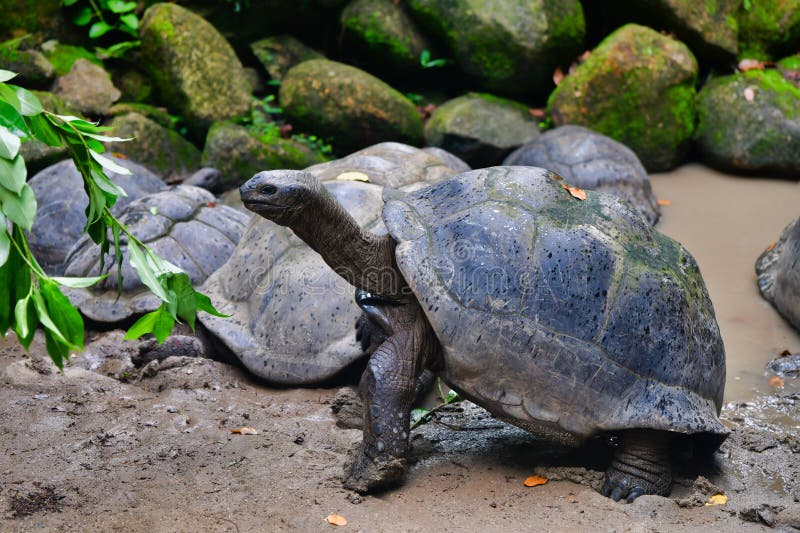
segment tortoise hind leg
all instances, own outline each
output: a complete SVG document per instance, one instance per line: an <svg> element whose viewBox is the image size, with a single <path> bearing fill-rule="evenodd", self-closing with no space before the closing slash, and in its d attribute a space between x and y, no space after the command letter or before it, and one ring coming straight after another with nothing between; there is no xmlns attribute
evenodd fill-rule
<svg viewBox="0 0 800 533"><path fill-rule="evenodd" d="M621 434L621 444L605 474L602 494L616 501L624 498L629 503L641 495L652 494L665 496L669 494L672 482L671 467L669 455L669 436L666 432L650 430L629 430Z"/></svg>

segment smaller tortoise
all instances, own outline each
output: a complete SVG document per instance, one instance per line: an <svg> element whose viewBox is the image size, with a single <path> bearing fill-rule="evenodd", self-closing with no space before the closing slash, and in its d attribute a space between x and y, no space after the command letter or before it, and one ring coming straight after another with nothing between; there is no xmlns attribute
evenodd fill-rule
<svg viewBox="0 0 800 533"><path fill-rule="evenodd" d="M755 268L758 278L758 286L764 298L770 302L787 321L800 331L800 218L796 218L782 232L779 240L759 257L756 263Z"/></svg>
<svg viewBox="0 0 800 533"><path fill-rule="evenodd" d="M514 151L504 160L503 165L521 165L546 168L559 174L571 185L584 189L595 190L615 195L627 202L646 217L652 225L660 218L660 209L652 189L647 172L633 151L618 141L584 127L575 125L564 125L548 131Z"/></svg>
<svg viewBox="0 0 800 533"><path fill-rule="evenodd" d="M50 166L42 170L29 180L29 184L32 188L38 203L34 224L28 238L31 249L38 262L46 272L52 275L63 275L65 257L81 236L86 222L85 209L89 202L83 187L83 179L71 159ZM130 203L143 195L160 191L167 188L160 178L143 167L129 160L112 157L115 162L131 171L129 175L108 172L108 177L116 184L124 189L128 196L119 196L111 212L117 216Z"/></svg>
<svg viewBox="0 0 800 533"><path fill-rule="evenodd" d="M387 203L382 213L389 235L364 232L312 175L301 171L275 171L259 173L239 189L246 208L289 228L323 256L332 269L359 289L356 299L373 324L386 338L370 357L360 385L364 409L364 439L346 475L345 486L361 492L379 489L400 479L405 468L409 446L409 421L415 381L425 367L435 371L450 387L505 421L568 445L577 445L595 434L615 434L621 442L605 475L603 494L630 501L643 494L668 494L671 484L670 448L684 440L715 450L729 433L718 419L725 382L725 352L709 297L694 258L678 243L655 230L615 196L590 191L585 202L571 198L560 175L534 167L495 167L464 173Z"/></svg>
<svg viewBox="0 0 800 533"><path fill-rule="evenodd" d="M180 185L173 188L144 196L130 203L120 214L119 219L135 235L163 258L177 266L188 274L193 284L199 284L226 262L237 244L249 220L247 215L227 206L216 205L214 196L204 189L188 185ZM122 267L123 283L121 295L117 295L117 267L113 250L105 258L102 273L100 269L100 249L86 234L71 250L65 261L65 276L95 276L108 273L109 275L94 286L83 289L66 289L66 294L85 316L95 321L109 323L119 322L156 309L162 302L143 285L129 261L126 238L122 235L123 259Z"/></svg>

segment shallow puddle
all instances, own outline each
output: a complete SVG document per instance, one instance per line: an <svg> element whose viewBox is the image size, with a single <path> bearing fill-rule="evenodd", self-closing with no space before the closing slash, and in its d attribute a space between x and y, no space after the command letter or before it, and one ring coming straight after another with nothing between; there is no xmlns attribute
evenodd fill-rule
<svg viewBox="0 0 800 533"><path fill-rule="evenodd" d="M725 396L726 401L743 401L752 398L756 392L768 392L770 388L764 372L765 364L785 349L800 353L800 336L761 296L757 287L754 266L756 260L765 248L776 240L785 226L800 214L800 182L726 175L692 163L674 171L651 176L655 193L659 199L671 201L671 205L663 206L659 230L683 243L696 258L708 287L722 333L727 355L727 382ZM786 388L800 389L796 379L786 378Z"/></svg>

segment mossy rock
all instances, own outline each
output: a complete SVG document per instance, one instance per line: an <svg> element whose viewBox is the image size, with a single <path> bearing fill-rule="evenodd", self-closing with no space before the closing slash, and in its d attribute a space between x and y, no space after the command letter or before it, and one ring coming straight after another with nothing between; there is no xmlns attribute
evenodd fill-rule
<svg viewBox="0 0 800 533"><path fill-rule="evenodd" d="M552 73L557 65L568 64L582 51L585 28L583 11L578 0L567 0L559 2L540 0L456 0L445 2L438 0L409 0L408 5L415 18L443 40L451 50L461 70L479 87L495 94L530 97L547 94L552 87Z"/></svg>
<svg viewBox="0 0 800 533"><path fill-rule="evenodd" d="M112 79L115 85L122 93L121 100L128 102L148 102L152 100L154 89L152 80L144 73L134 69L126 68L112 71Z"/></svg>
<svg viewBox="0 0 800 533"><path fill-rule="evenodd" d="M532 118L526 106L514 101L482 93L470 93L449 101L436 109L425 126L425 140L428 145L439 147L452 153L462 159L474 168L499 165L505 156L518 147L533 140L540 135L537 121Z"/></svg>
<svg viewBox="0 0 800 533"><path fill-rule="evenodd" d="M261 39L249 45L254 55L259 61L272 79L277 80L282 80L288 70L299 63L307 60L325 58L321 54L292 36L284 34Z"/></svg>
<svg viewBox="0 0 800 533"><path fill-rule="evenodd" d="M739 35L741 56L763 59L772 59L788 53L796 52L800 46L800 0L752 0L750 4L750 9L741 9L739 23Z"/></svg>
<svg viewBox="0 0 800 533"><path fill-rule="evenodd" d="M63 44L56 41L48 41L41 45L42 52L48 60L54 67L56 75L61 76L65 75L70 72L75 62L79 59L84 59L102 68L103 64L95 55L85 48L78 46Z"/></svg>
<svg viewBox="0 0 800 533"><path fill-rule="evenodd" d="M423 136L422 120L413 104L399 92L377 78L357 68L329 60L319 59L304 62L294 67L288 72L281 85L279 99L286 115L302 129L328 138L339 153L346 153L384 141L394 141L419 146Z"/></svg>
<svg viewBox="0 0 800 533"><path fill-rule="evenodd" d="M743 173L758 173L796 178L800 177L800 88L782 77L778 70L753 70L713 79L705 85L698 95L698 109L699 119L696 137L704 162L719 169Z"/></svg>
<svg viewBox="0 0 800 533"><path fill-rule="evenodd" d="M131 112L114 118L110 124L113 128L114 135L132 140L125 142L108 143L106 148L116 153L120 153L137 162L167 182L181 181L200 168L201 151L178 133L163 126L139 113Z"/></svg>
<svg viewBox="0 0 800 533"><path fill-rule="evenodd" d="M357 56L364 59L371 68L382 71L400 70L408 72L421 70L420 57L424 50L432 50L434 46L407 12L404 6L390 0L352 0L342 12L340 19L345 41L344 49L348 51L353 49L357 51Z"/></svg>
<svg viewBox="0 0 800 533"><path fill-rule="evenodd" d="M796 86L800 87L800 52L798 54L781 59L776 63L776 67L785 79L794 83Z"/></svg>
<svg viewBox="0 0 800 533"><path fill-rule="evenodd" d="M136 113L144 116L165 128L174 129L174 119L164 108L156 107L151 105L133 102L122 102L114 105L109 109L109 114L113 116L121 116L130 113Z"/></svg>
<svg viewBox="0 0 800 533"><path fill-rule="evenodd" d="M55 68L40 51L32 49L25 49L21 47L21 38L0 43L0 69L7 70L19 74L12 83L29 88L44 88L50 84L55 76Z"/></svg>
<svg viewBox="0 0 800 533"><path fill-rule="evenodd" d="M99 117L107 114L112 104L118 100L121 95L120 91L113 85L110 75L101 67L83 58L78 58L68 74L58 77L54 85L53 91L66 102L88 116Z"/></svg>
<svg viewBox="0 0 800 533"><path fill-rule="evenodd" d="M40 40L55 38L68 41L80 39L86 30L74 25L65 15L61 0L0 0L0 40L3 40L25 34L34 34Z"/></svg>
<svg viewBox="0 0 800 533"><path fill-rule="evenodd" d="M248 114L251 99L250 86L241 64L232 47L216 29L201 17L184 8L174 4L160 3L152 6L145 12L139 29L142 43L141 50L144 62L157 89L165 103L184 117L189 128L198 137L202 137L210 125L216 121Z"/></svg>
<svg viewBox="0 0 800 533"><path fill-rule="evenodd" d="M698 72L697 60L685 44L642 26L630 24L617 30L600 43L586 61L565 77L548 99L548 110L555 125L570 124L583 125L621 142L632 149L650 172L671 169L682 161L689 148L695 120L695 84Z"/></svg>
<svg viewBox="0 0 800 533"><path fill-rule="evenodd" d="M259 171L275 169L300 169L315 164L327 161L326 157L309 146L293 139L285 139L277 135L267 140L257 138L247 127L227 122L217 122L209 130L202 156L202 165L216 168L220 173L220 187L227 190L239 186Z"/></svg>

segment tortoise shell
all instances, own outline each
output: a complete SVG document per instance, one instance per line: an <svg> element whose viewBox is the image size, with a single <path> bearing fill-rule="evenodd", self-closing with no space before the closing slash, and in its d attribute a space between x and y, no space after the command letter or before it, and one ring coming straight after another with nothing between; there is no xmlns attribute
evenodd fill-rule
<svg viewBox="0 0 800 533"><path fill-rule="evenodd" d="M796 328L800 331L800 217L793 221L783 230L777 243L761 255L757 261L755 267L758 278L758 285L763 297L767 300Z"/></svg>

